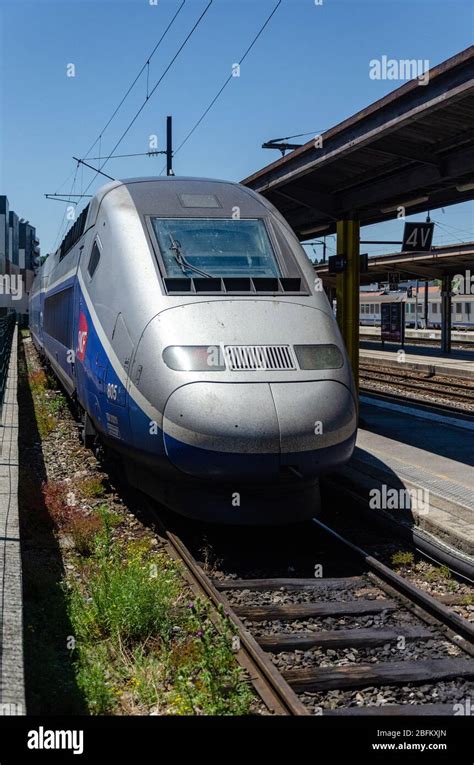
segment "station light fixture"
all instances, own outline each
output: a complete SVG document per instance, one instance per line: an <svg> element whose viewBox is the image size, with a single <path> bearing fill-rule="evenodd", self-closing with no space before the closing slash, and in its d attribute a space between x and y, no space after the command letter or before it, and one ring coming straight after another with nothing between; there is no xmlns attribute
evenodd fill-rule
<svg viewBox="0 0 474 765"><path fill-rule="evenodd" d="M302 236L308 235L308 236L330 230L330 226L326 225L321 225L323 226L312 227L308 229L305 229L300 232Z"/></svg>
<svg viewBox="0 0 474 765"><path fill-rule="evenodd" d="M393 205L388 207L380 208L381 212L384 213L397 212L400 207L408 207L423 203L429 201L429 196L423 196L417 198L397 203Z"/></svg>

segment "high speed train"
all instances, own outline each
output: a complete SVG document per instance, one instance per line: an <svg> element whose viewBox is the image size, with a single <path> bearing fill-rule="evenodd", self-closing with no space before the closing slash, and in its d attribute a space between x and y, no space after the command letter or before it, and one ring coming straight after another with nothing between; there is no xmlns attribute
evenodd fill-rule
<svg viewBox="0 0 474 765"><path fill-rule="evenodd" d="M356 435L356 395L349 362L330 306L306 255L286 221L266 199L236 182L170 177L113 181L102 187L84 209L55 253L49 255L37 273L30 295L30 323L32 339L82 413L82 433L86 445L101 444L119 454L130 483L180 513L203 520L237 524L270 524L296 521L317 514L319 507L318 478L344 465L352 456Z"/></svg>

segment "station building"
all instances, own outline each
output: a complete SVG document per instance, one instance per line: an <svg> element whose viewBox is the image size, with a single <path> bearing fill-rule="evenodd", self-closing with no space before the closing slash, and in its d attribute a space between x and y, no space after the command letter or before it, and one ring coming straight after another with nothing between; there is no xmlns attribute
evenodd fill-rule
<svg viewBox="0 0 474 765"><path fill-rule="evenodd" d="M12 310L16 312L21 322L27 323L28 303L28 297L34 277L34 271L39 255L39 241L36 234L36 228L28 221L19 217L15 211L10 209L7 195L0 195L0 315Z"/></svg>

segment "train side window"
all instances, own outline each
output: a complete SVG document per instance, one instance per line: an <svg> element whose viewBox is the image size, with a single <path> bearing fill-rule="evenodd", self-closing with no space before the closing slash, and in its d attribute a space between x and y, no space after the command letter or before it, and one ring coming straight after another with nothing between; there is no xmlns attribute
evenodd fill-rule
<svg viewBox="0 0 474 765"><path fill-rule="evenodd" d="M437 303L433 303L432 306L432 312L433 314L437 314L438 312L438 305Z"/></svg>
<svg viewBox="0 0 474 765"><path fill-rule="evenodd" d="M96 241L93 246L88 265L88 272L91 279L92 279L97 268L99 263L100 257L100 251Z"/></svg>
<svg viewBox="0 0 474 765"><path fill-rule="evenodd" d="M462 312L462 303L456 303L456 314L461 314Z"/></svg>
<svg viewBox="0 0 474 765"><path fill-rule="evenodd" d="M471 307L470 303L465 303L465 312L467 316L469 316L471 312Z"/></svg>
<svg viewBox="0 0 474 765"><path fill-rule="evenodd" d="M364 314L365 312L365 305L363 304L362 303L360 307L361 309L361 314Z"/></svg>
<svg viewBox="0 0 474 765"><path fill-rule="evenodd" d="M69 287L45 298L45 314L44 331L50 336L67 348L71 348L73 291L72 287Z"/></svg>

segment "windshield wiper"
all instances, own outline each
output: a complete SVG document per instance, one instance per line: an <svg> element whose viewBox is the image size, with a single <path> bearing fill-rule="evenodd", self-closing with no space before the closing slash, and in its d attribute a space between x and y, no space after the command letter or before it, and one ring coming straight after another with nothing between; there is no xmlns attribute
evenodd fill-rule
<svg viewBox="0 0 474 765"><path fill-rule="evenodd" d="M182 249L180 243L174 239L170 232L169 235L171 241L171 245L170 249L174 251L174 255L175 259L183 272L186 276L186 268L187 268L207 278L214 278L206 272L201 270L187 261L182 252Z"/></svg>

